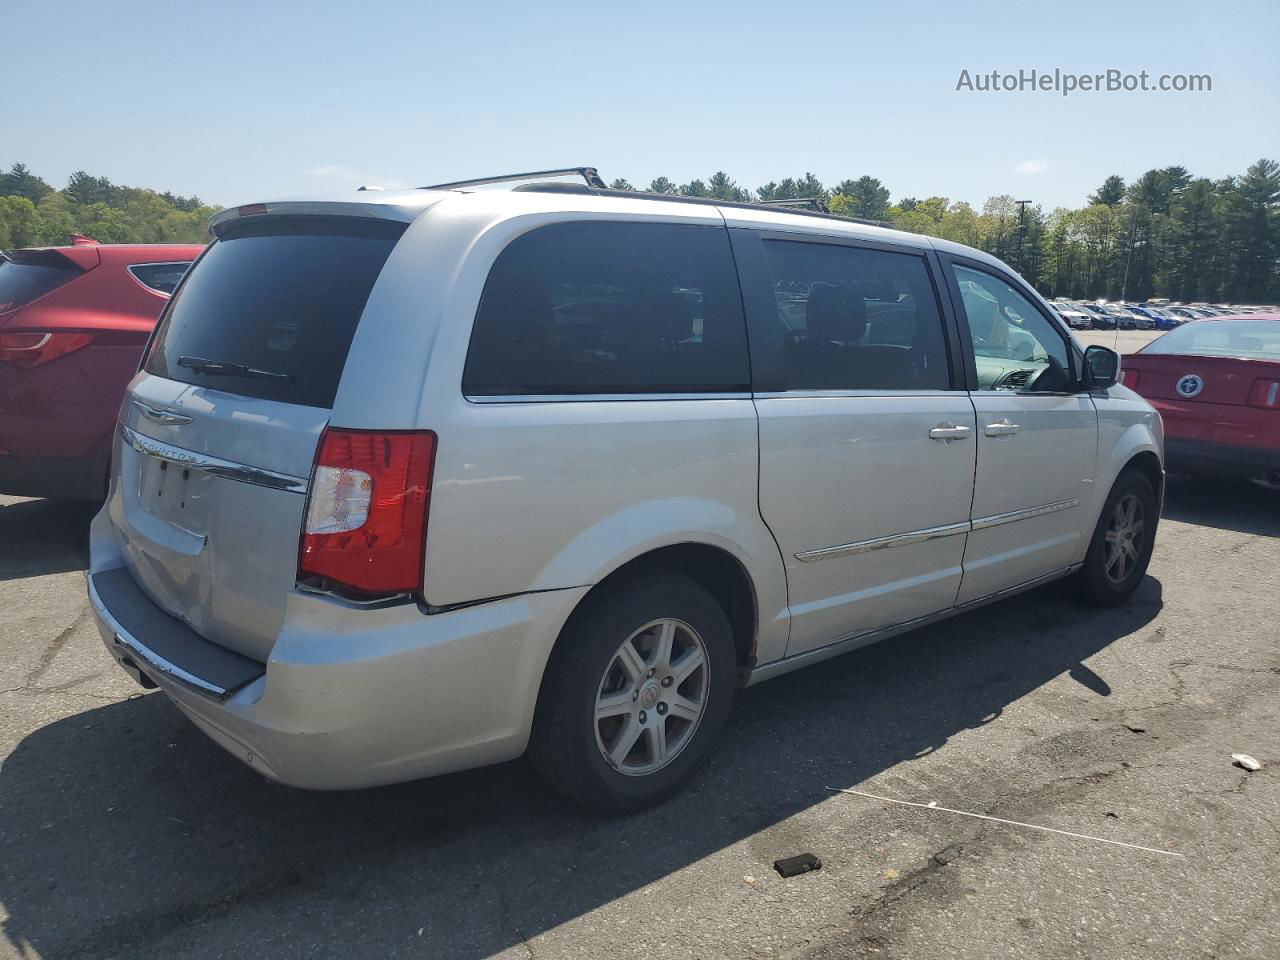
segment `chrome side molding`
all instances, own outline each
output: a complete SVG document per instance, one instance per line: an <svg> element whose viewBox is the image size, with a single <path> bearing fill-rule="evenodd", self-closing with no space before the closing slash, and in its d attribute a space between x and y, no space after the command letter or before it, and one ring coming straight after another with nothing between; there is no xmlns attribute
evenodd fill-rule
<svg viewBox="0 0 1280 960"><path fill-rule="evenodd" d="M947 537L1050 514L1079 506L1078 499L1069 499L1026 509L894 535L800 552L794 555L797 560L804 563L853 555Z"/></svg>
<svg viewBox="0 0 1280 960"><path fill-rule="evenodd" d="M802 562L810 562L858 554L962 534L970 531L970 522L950 524L879 538L872 539L807 551L795 554L796 559Z"/></svg>
<svg viewBox="0 0 1280 960"><path fill-rule="evenodd" d="M1046 515L1073 508L1079 505L1079 501L1073 498L1039 506L973 520L972 525L974 530L986 529L1004 524Z"/></svg>
<svg viewBox="0 0 1280 960"><path fill-rule="evenodd" d="M133 449L142 454L187 468L228 479L297 494L306 495L308 483L307 478L300 478L197 453L167 444L142 435L121 423L118 428L122 439Z"/></svg>

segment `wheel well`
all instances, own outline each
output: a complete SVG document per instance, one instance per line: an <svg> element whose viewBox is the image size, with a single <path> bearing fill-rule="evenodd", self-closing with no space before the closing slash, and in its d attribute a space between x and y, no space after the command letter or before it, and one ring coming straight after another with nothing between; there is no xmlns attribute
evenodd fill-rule
<svg viewBox="0 0 1280 960"><path fill-rule="evenodd" d="M593 586L587 597L601 590L611 588L624 581L659 569L679 573L701 584L719 602L729 621L733 632L739 666L746 667L754 666L757 621L757 608L754 588L744 567L733 555L720 548L704 544L684 543L660 548L630 560Z"/></svg>
<svg viewBox="0 0 1280 960"><path fill-rule="evenodd" d="M1143 451L1130 459L1121 472L1136 471L1146 476L1156 494L1157 504L1162 503L1164 475L1159 458L1155 453L1148 451Z"/></svg>

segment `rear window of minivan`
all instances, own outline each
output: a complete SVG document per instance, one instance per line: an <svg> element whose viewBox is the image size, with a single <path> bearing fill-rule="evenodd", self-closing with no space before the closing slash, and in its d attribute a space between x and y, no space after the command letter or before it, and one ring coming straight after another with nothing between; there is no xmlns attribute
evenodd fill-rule
<svg viewBox="0 0 1280 960"><path fill-rule="evenodd" d="M330 409L358 322L378 275L407 225L400 222L355 218L308 216L287 218L261 217L232 224L209 248L179 286L158 331L145 367L147 372L173 380L270 400ZM221 369L211 368L196 361L228 365ZM235 366L252 372L229 372Z"/></svg>
<svg viewBox="0 0 1280 960"><path fill-rule="evenodd" d="M744 314L727 233L722 227L657 223L588 221L546 225L516 239L499 255L487 279L475 321L463 379L464 394L475 396L723 392L748 390L750 381Z"/></svg>

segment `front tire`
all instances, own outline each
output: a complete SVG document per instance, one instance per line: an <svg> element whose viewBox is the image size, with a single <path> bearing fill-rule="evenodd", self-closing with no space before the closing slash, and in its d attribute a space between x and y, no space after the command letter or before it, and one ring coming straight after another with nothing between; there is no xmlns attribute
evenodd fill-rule
<svg viewBox="0 0 1280 960"><path fill-rule="evenodd" d="M1159 518L1157 497L1151 483L1144 474L1131 470L1122 473L1113 487L1103 508L1078 579L1082 592L1086 599L1103 606L1116 606L1127 601L1144 577L1151 558Z"/></svg>
<svg viewBox="0 0 1280 960"><path fill-rule="evenodd" d="M668 798L684 786L706 759L727 721L736 682L736 654L731 627L722 607L704 587L683 575L664 572L608 587L588 597L566 626L549 663L540 694L528 758L548 782L575 801L598 812L616 814L640 809Z"/></svg>

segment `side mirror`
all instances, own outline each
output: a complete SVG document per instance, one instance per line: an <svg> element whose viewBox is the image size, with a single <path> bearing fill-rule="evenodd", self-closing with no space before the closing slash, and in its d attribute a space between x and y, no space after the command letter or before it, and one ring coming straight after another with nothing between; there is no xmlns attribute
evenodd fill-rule
<svg viewBox="0 0 1280 960"><path fill-rule="evenodd" d="M1085 349L1084 360L1086 385L1095 389L1106 389L1118 383L1121 361L1120 354L1109 348L1099 345L1090 345Z"/></svg>

